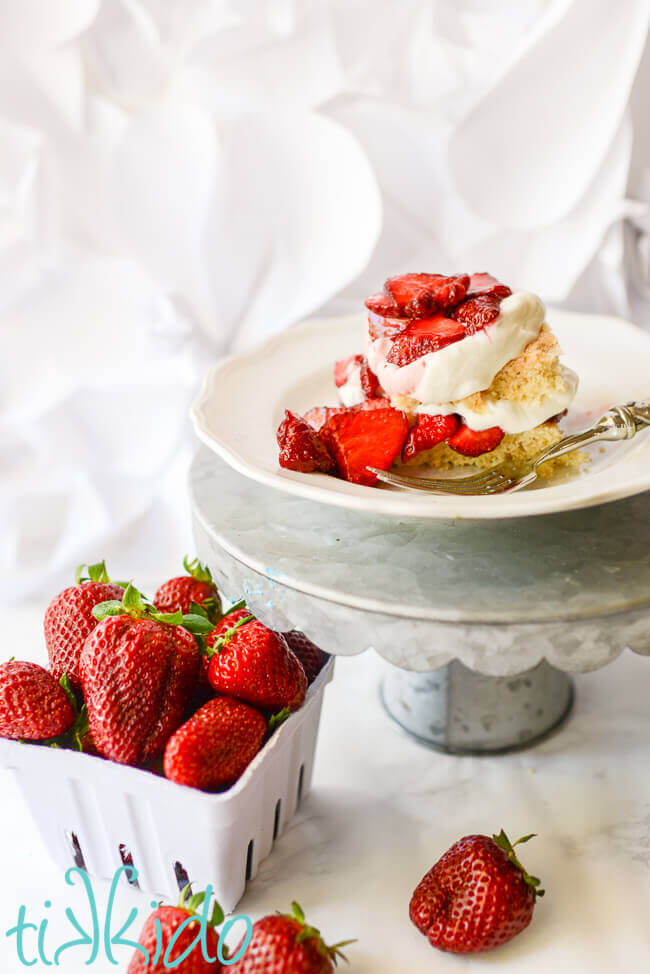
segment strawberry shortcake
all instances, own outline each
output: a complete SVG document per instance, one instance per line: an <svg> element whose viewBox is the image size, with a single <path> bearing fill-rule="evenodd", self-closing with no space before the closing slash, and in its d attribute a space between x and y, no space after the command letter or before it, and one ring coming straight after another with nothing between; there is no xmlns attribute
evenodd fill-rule
<svg viewBox="0 0 650 974"><path fill-rule="evenodd" d="M545 306L534 293L512 290L486 273L448 276L418 273L388 279L382 291L365 301L369 314L365 354L358 354L335 363L334 378L342 405L314 408L301 417L288 412L278 432L281 465L291 469L330 472L354 482L372 485L377 481L367 468L389 469L393 464L444 470L469 466L492 467L503 463L514 467L561 439L559 422L574 398L578 382L577 374L559 362L560 347L545 319ZM571 453L540 469L547 475L559 466L573 466L583 458Z"/></svg>

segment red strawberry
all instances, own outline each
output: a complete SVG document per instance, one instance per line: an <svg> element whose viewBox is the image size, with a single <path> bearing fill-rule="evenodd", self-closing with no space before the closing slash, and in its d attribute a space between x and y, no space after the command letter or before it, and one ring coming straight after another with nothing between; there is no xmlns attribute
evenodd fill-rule
<svg viewBox="0 0 650 974"><path fill-rule="evenodd" d="M500 444L504 437L504 431L499 427L493 427L480 431L474 431L462 423L457 431L447 441L449 446L459 454L470 457L476 457L493 450Z"/></svg>
<svg viewBox="0 0 650 974"><path fill-rule="evenodd" d="M336 362L334 373L335 383L338 388L345 385L353 373L358 369L360 382L365 398L369 399L377 397L379 390L379 382L376 375L372 371L365 356L361 355L354 355Z"/></svg>
<svg viewBox="0 0 650 974"><path fill-rule="evenodd" d="M314 429L318 431L326 424L330 417L339 413L345 412L346 407L330 407L324 406L322 407L314 407L306 412L303 417L308 424Z"/></svg>
<svg viewBox="0 0 650 974"><path fill-rule="evenodd" d="M381 292L370 296L365 302L365 305L372 314L383 318L389 316L398 314L398 311L392 298Z"/></svg>
<svg viewBox="0 0 650 974"><path fill-rule="evenodd" d="M81 678L88 714L89 727L95 746L101 755L122 764L137 765L143 764L162 754L168 739L181 722L199 675L200 653L193 636L179 624L182 615L166 616L145 604L130 584L125 591L122 603L108 602L94 610L102 620L85 642L81 656Z"/></svg>
<svg viewBox="0 0 650 974"><path fill-rule="evenodd" d="M218 697L207 702L171 736L165 749L164 770L166 777L176 783L204 790L213 790L233 784L240 776L261 748L267 731L267 722L260 712L247 704L227 697Z"/></svg>
<svg viewBox="0 0 650 974"><path fill-rule="evenodd" d="M501 283L487 272L471 274L470 283L466 293L467 298L480 295L494 295L501 299L508 296L512 293L509 287Z"/></svg>
<svg viewBox="0 0 650 974"><path fill-rule="evenodd" d="M488 325L499 317L501 299L494 295L482 295L467 299L456 308L453 313L453 318L463 324L467 334L472 334Z"/></svg>
<svg viewBox="0 0 650 974"><path fill-rule="evenodd" d="M384 285L384 291L391 297L401 317L425 318L440 310L454 307L463 300L470 282L469 275L460 275L448 277L436 274L407 274L388 279Z"/></svg>
<svg viewBox="0 0 650 974"><path fill-rule="evenodd" d="M188 575L175 577L163 583L154 595L153 603L160 612L167 613L172 613L179 610L184 614L190 613L192 603L200 606L204 609L209 620L215 622L221 617L221 601L219 593L208 566L203 566L197 558L190 562L187 555L182 563Z"/></svg>
<svg viewBox="0 0 650 974"><path fill-rule="evenodd" d="M217 959L219 938L215 928L225 919L219 904L214 903L211 916L208 916L209 903L204 892L188 897L189 884L183 891L177 907L160 906L147 918L139 937L139 943L145 951L136 949L129 965L127 974L167 974L171 968L180 974L221 974L222 968ZM188 950L188 956L179 963L178 959ZM198 908L203 905L202 914L197 913ZM196 923L190 920L196 916Z"/></svg>
<svg viewBox="0 0 650 974"><path fill-rule="evenodd" d="M428 353L440 350L448 345L463 339L466 335L465 327L460 323L441 314L438 314L431 318L415 320L409 323L393 340L390 348L386 356L386 360L398 366L403 366Z"/></svg>
<svg viewBox="0 0 650 974"><path fill-rule="evenodd" d="M288 708L292 711L299 709L304 700L307 687L307 679L301 664L290 650L284 638L258 621L254 620L247 623L239 623L238 627L213 642L211 649L213 653L208 670L208 679L214 690L220 693L275 712Z"/></svg>
<svg viewBox="0 0 650 974"><path fill-rule="evenodd" d="M497 836L473 835L462 838L449 849L424 877L413 893L409 913L412 921L435 948L455 953L470 953L489 950L510 940L530 923L536 898L545 894L539 887L540 880L526 872L517 858L513 846L503 831ZM513 845L527 841L534 836L528 835Z"/></svg>
<svg viewBox="0 0 650 974"><path fill-rule="evenodd" d="M279 462L281 467L302 472L329 472L333 466L333 462L326 448L313 428L301 417L285 409L285 417L277 430L277 439L280 449Z"/></svg>
<svg viewBox="0 0 650 974"><path fill-rule="evenodd" d="M123 589L109 580L106 570L104 561L88 567L87 579L83 577L84 564L77 569L77 584L65 589L52 600L46 611L44 619L44 632L51 673L57 680L66 673L73 689L80 690L79 658L86 638L98 621L92 614L93 607L101 602L123 598Z"/></svg>
<svg viewBox="0 0 650 974"><path fill-rule="evenodd" d="M234 974L332 974L338 958L343 956L340 948L353 941L346 941L329 947L325 944L318 930L306 924L304 914L298 903L292 903L292 915L277 914L264 917L254 924L252 939L243 956L227 969ZM233 955L236 956L244 941Z"/></svg>
<svg viewBox="0 0 650 974"><path fill-rule="evenodd" d="M399 333L404 327L404 319L384 317L371 312L368 317L368 332L371 339L373 340L386 337L393 337Z"/></svg>
<svg viewBox="0 0 650 974"><path fill-rule="evenodd" d="M334 371L334 377L335 385L339 388L347 382L351 372L358 366L360 367L365 359L364 355L352 355L335 362Z"/></svg>
<svg viewBox="0 0 650 974"><path fill-rule="evenodd" d="M223 637L229 629L230 629L243 619L253 622L254 616L246 606L238 603L236 607L230 608L217 625L209 634L206 641L208 647L213 647L218 638Z"/></svg>
<svg viewBox="0 0 650 974"><path fill-rule="evenodd" d="M455 433L459 425L458 419L454 414L444 415L437 415L419 414L415 425L411 427L402 451L401 460L405 463L421 452L430 449L447 439Z"/></svg>
<svg viewBox="0 0 650 974"><path fill-rule="evenodd" d="M199 683L204 684L213 692L208 680L208 671L210 660L217 642L222 637L232 628L243 620L250 621L255 619L243 600L230 608L220 621L207 635L205 639L205 650L202 654L202 666Z"/></svg>
<svg viewBox="0 0 650 974"><path fill-rule="evenodd" d="M12 739L45 740L59 736L70 730L75 720L75 713L65 688L46 670L34 662L12 661L0 665L0 737Z"/></svg>
<svg viewBox="0 0 650 974"><path fill-rule="evenodd" d="M298 630L294 630L282 633L290 649L298 659L302 665L308 680L308 684L312 684L318 674L325 664L328 658L304 633Z"/></svg>
<svg viewBox="0 0 650 974"><path fill-rule="evenodd" d="M360 375L361 386L367 400L382 396L382 391L380 387L378 378L370 368L366 358L364 356L364 360L361 366Z"/></svg>
<svg viewBox="0 0 650 974"><path fill-rule="evenodd" d="M387 401L378 399L351 408L332 417L321 431L321 435L334 459L339 476L351 482L372 486L377 482L376 476L367 470L368 466L388 470L401 450L409 429L407 420L403 412L392 408Z"/></svg>

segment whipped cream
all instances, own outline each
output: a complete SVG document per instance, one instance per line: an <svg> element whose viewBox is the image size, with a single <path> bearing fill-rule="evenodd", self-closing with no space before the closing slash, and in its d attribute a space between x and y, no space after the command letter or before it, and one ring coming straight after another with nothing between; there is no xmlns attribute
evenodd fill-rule
<svg viewBox="0 0 650 974"><path fill-rule="evenodd" d="M568 408L574 397L578 384L578 375L566 366L560 366L564 382L563 387L535 402L523 402L512 400L486 398L484 411L478 412L471 409L463 402L429 403L418 406L415 412L433 415L447 415L451 413L459 414L470 429L478 431L498 426L506 433L515 434L530 430Z"/></svg>
<svg viewBox="0 0 650 974"><path fill-rule="evenodd" d="M488 388L495 376L505 364L519 355L529 343L536 338L544 321L545 309L540 299L530 292L518 291L502 300L499 315L492 324L474 334L434 352L429 353L401 367L385 360L391 346L391 338L368 339L367 356L370 367L377 376L382 387L390 398L400 395L412 397L425 404L453 402ZM491 421L488 426L502 424Z"/></svg>

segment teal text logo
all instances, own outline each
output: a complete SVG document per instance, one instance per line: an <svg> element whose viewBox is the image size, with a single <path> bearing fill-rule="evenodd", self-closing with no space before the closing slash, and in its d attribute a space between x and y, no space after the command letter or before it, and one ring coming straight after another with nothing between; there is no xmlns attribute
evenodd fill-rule
<svg viewBox="0 0 650 974"><path fill-rule="evenodd" d="M43 966L60 966L62 957L72 951L85 954L84 966L91 966L102 953L104 958L117 967L121 962L114 955L115 948L126 947L139 951L147 963L160 964L171 971L177 968L195 948L200 947L204 959L209 963L216 961L225 966L232 965L244 955L252 937L252 921L245 914L233 916L224 923L220 931L217 957L211 956L208 951L207 934L213 888L208 886L200 913L188 917L178 928L169 941L165 941L159 921L155 919L156 941L152 955L145 947L126 936L138 918L139 911L133 907L124 921L119 920L115 909L120 878L124 872L132 883L139 875L133 866L127 865L117 870L112 881L104 917L100 917L92 881L85 871L77 867L69 868L65 875L66 883L71 886L80 883L84 889L87 908L82 919L68 906L65 910L65 916L75 936L56 947L48 942L48 916L44 917L38 924L28 919L28 909L24 904L19 907L16 924L6 931L6 937L14 938L19 961L26 967L32 967L40 962ZM223 955L225 939L235 924L243 924L245 932L237 952L227 957ZM191 922L197 927L196 937L179 955L175 953L179 938ZM47 911L52 908L52 902L45 899L44 906ZM153 902L151 907L156 908L159 903Z"/></svg>

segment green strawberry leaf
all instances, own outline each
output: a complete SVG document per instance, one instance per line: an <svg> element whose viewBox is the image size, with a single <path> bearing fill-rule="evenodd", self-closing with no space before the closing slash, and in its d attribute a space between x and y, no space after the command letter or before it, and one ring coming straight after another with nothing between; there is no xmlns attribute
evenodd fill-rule
<svg viewBox="0 0 650 974"><path fill-rule="evenodd" d="M110 616L115 616L127 614L122 602L117 600L109 600L104 602L99 603L93 607L92 614L99 622Z"/></svg>
<svg viewBox="0 0 650 974"><path fill-rule="evenodd" d="M64 691L72 707L75 716L77 716L79 712L78 704L76 696L72 688L68 675L64 672L58 682Z"/></svg>
<svg viewBox="0 0 650 974"><path fill-rule="evenodd" d="M304 912L298 903L294 901L292 904L292 914L286 914L289 918L297 920L301 924L302 928L296 938L296 942L300 943L310 939L316 939L318 952L324 957L328 957L336 967L339 958L347 962L347 957L342 953L341 948L356 942L352 939L340 942L334 945L328 946L324 941L321 935L320 930L307 924L305 918Z"/></svg>
<svg viewBox="0 0 650 974"><path fill-rule="evenodd" d="M291 714L290 708L283 708L281 711L271 716L268 722L268 729L270 735L283 723L288 719Z"/></svg>
<svg viewBox="0 0 650 974"><path fill-rule="evenodd" d="M533 876L527 872L516 855L514 846L525 843L536 836L535 832L518 839L515 843L511 843L503 828L498 835L493 835L492 839L499 848L506 853L508 859L520 872L525 882L532 890L534 899L545 895L545 890L540 888L541 880L537 877Z"/></svg>
<svg viewBox="0 0 650 974"><path fill-rule="evenodd" d="M158 612L150 606L146 606L145 617L164 624L174 626L178 626L183 624L183 614L181 610L178 610L172 613L168 613Z"/></svg>
<svg viewBox="0 0 650 974"><path fill-rule="evenodd" d="M74 724L71 730L71 743L72 749L79 752L83 752L83 743L85 738L89 733L89 726L87 709L85 703L78 714Z"/></svg>
<svg viewBox="0 0 650 974"><path fill-rule="evenodd" d="M190 561L188 556L186 555L183 560L183 566L188 575L189 575L198 581L212 583L213 579L209 567L201 563L197 557Z"/></svg>
<svg viewBox="0 0 650 974"><path fill-rule="evenodd" d="M103 583L110 583L111 581L106 569L105 561L103 560L96 564L92 565L80 564L76 570L75 577L76 584L80 584L87 581ZM87 568L87 572L83 571Z"/></svg>
<svg viewBox="0 0 650 974"><path fill-rule="evenodd" d="M135 619L147 619L171 626L178 626L183 624L183 613L179 610L172 613L159 612L156 607L147 601L140 591L138 591L130 581L126 586L122 600L108 600L93 607L92 612L93 616L100 621L110 616L129 615Z"/></svg>
<svg viewBox="0 0 650 974"><path fill-rule="evenodd" d="M192 914L196 913L200 906L205 902L206 896L206 892L201 892L190 895L191 891L191 883L188 883L183 889L180 895L178 906ZM225 918L224 912L217 900L214 899L211 915L208 921L208 925L214 927L221 925Z"/></svg>
<svg viewBox="0 0 650 974"><path fill-rule="evenodd" d="M222 924L225 918L224 912L217 900L215 898L213 905L212 913L208 922L208 926L216 927Z"/></svg>
<svg viewBox="0 0 650 974"><path fill-rule="evenodd" d="M192 612L182 616L182 626L187 629L194 635L208 634L215 628L214 624L204 616Z"/></svg>

